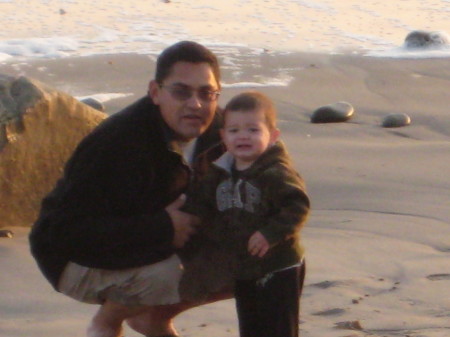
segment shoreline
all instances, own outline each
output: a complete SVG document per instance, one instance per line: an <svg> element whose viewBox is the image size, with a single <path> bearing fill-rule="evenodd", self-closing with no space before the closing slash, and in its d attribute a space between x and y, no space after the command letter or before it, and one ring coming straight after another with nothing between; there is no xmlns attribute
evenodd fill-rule
<svg viewBox="0 0 450 337"><path fill-rule="evenodd" d="M437 87L442 87L448 79L450 58L393 58L375 57L351 54L332 54L301 52L284 53L280 52L268 52L257 55L245 53L246 49L242 49L238 55L218 55L222 71L223 92L221 99L221 105L230 97L227 92L236 92L245 88L266 91L272 88L277 91L284 90L289 93L289 87L301 87L308 92L314 91L323 78L323 100L313 99L315 95L307 95L302 102L296 100L295 104L311 109L321 105L343 100L355 101L350 93L345 91L342 85L351 84L354 76L358 76L359 84L365 86L371 76L380 77L384 75L384 82L400 80L402 87L413 86L412 80L419 83L426 78L429 83L434 77ZM128 103L145 94L149 80L153 77L153 71L157 55L150 54L124 53L122 54L104 54L47 59L34 59L10 60L0 63L0 74L15 76L27 76L74 96L85 96L110 92L130 94L127 98L106 102L107 113L113 113ZM342 91L341 95L331 94L336 89ZM329 74L333 74L330 78L324 79ZM426 88L422 87L418 91Z"/></svg>

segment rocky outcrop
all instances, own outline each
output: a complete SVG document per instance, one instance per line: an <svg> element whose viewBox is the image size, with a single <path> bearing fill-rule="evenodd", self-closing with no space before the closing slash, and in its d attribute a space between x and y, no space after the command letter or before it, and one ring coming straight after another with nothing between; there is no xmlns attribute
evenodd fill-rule
<svg viewBox="0 0 450 337"><path fill-rule="evenodd" d="M406 36L404 44L406 48L430 48L450 45L450 41L448 36L446 33L438 31L427 31L417 30L411 32Z"/></svg>
<svg viewBox="0 0 450 337"><path fill-rule="evenodd" d="M37 215L42 198L49 192L61 174L66 161L80 140L105 118L105 114L81 103L72 96L48 87L41 83L22 77L17 78L0 75L0 227L7 226L26 226L31 225Z"/></svg>

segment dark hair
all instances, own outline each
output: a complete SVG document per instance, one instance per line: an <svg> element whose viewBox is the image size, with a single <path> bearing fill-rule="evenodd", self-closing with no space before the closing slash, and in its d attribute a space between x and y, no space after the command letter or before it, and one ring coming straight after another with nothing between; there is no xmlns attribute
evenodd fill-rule
<svg viewBox="0 0 450 337"><path fill-rule="evenodd" d="M267 125L270 130L276 129L276 110L274 105L271 99L262 93L255 91L247 91L249 92L244 92L233 97L227 104L223 112L223 118L225 122L227 113L231 111L249 112L254 111L262 111L264 115Z"/></svg>
<svg viewBox="0 0 450 337"><path fill-rule="evenodd" d="M202 45L192 41L181 41L165 49L159 56L157 60L155 79L160 84L169 76L173 66L175 63L180 62L202 63L204 62L210 65L218 85L220 88L220 71L218 61L214 53Z"/></svg>

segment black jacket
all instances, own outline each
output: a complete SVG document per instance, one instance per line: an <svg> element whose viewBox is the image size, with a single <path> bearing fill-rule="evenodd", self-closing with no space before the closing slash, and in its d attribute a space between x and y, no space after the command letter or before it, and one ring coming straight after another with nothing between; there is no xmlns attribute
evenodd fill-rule
<svg viewBox="0 0 450 337"><path fill-rule="evenodd" d="M172 243L174 233L171 220L164 208L184 192L189 182L191 172L179 154L172 150L170 143L170 130L163 121L158 108L148 97L144 97L128 107L106 119L80 143L67 163L63 175L52 192L43 200L39 217L35 223L29 236L31 251L44 275L56 289L61 274L68 261L89 267L115 270L136 267L161 261L175 252ZM211 128L198 139L195 154L199 154L218 141L217 119Z"/></svg>

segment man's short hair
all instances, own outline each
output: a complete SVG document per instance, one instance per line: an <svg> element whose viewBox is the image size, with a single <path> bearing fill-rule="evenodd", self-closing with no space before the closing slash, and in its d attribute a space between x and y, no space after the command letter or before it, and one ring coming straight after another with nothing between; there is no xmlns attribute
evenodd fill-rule
<svg viewBox="0 0 450 337"><path fill-rule="evenodd" d="M228 112L233 111L248 112L255 111L259 111L263 112L267 126L268 126L269 130L276 130L276 117L277 113L274 105L271 99L263 93L255 91L247 91L249 92L244 92L235 96L229 101L225 107L223 114L224 121Z"/></svg>
<svg viewBox="0 0 450 337"><path fill-rule="evenodd" d="M171 71L174 64L178 62L203 63L209 63L217 83L220 88L220 70L217 58L212 51L200 44L192 41L181 41L165 49L159 56L157 60L155 78L156 82L161 84L170 74Z"/></svg>

